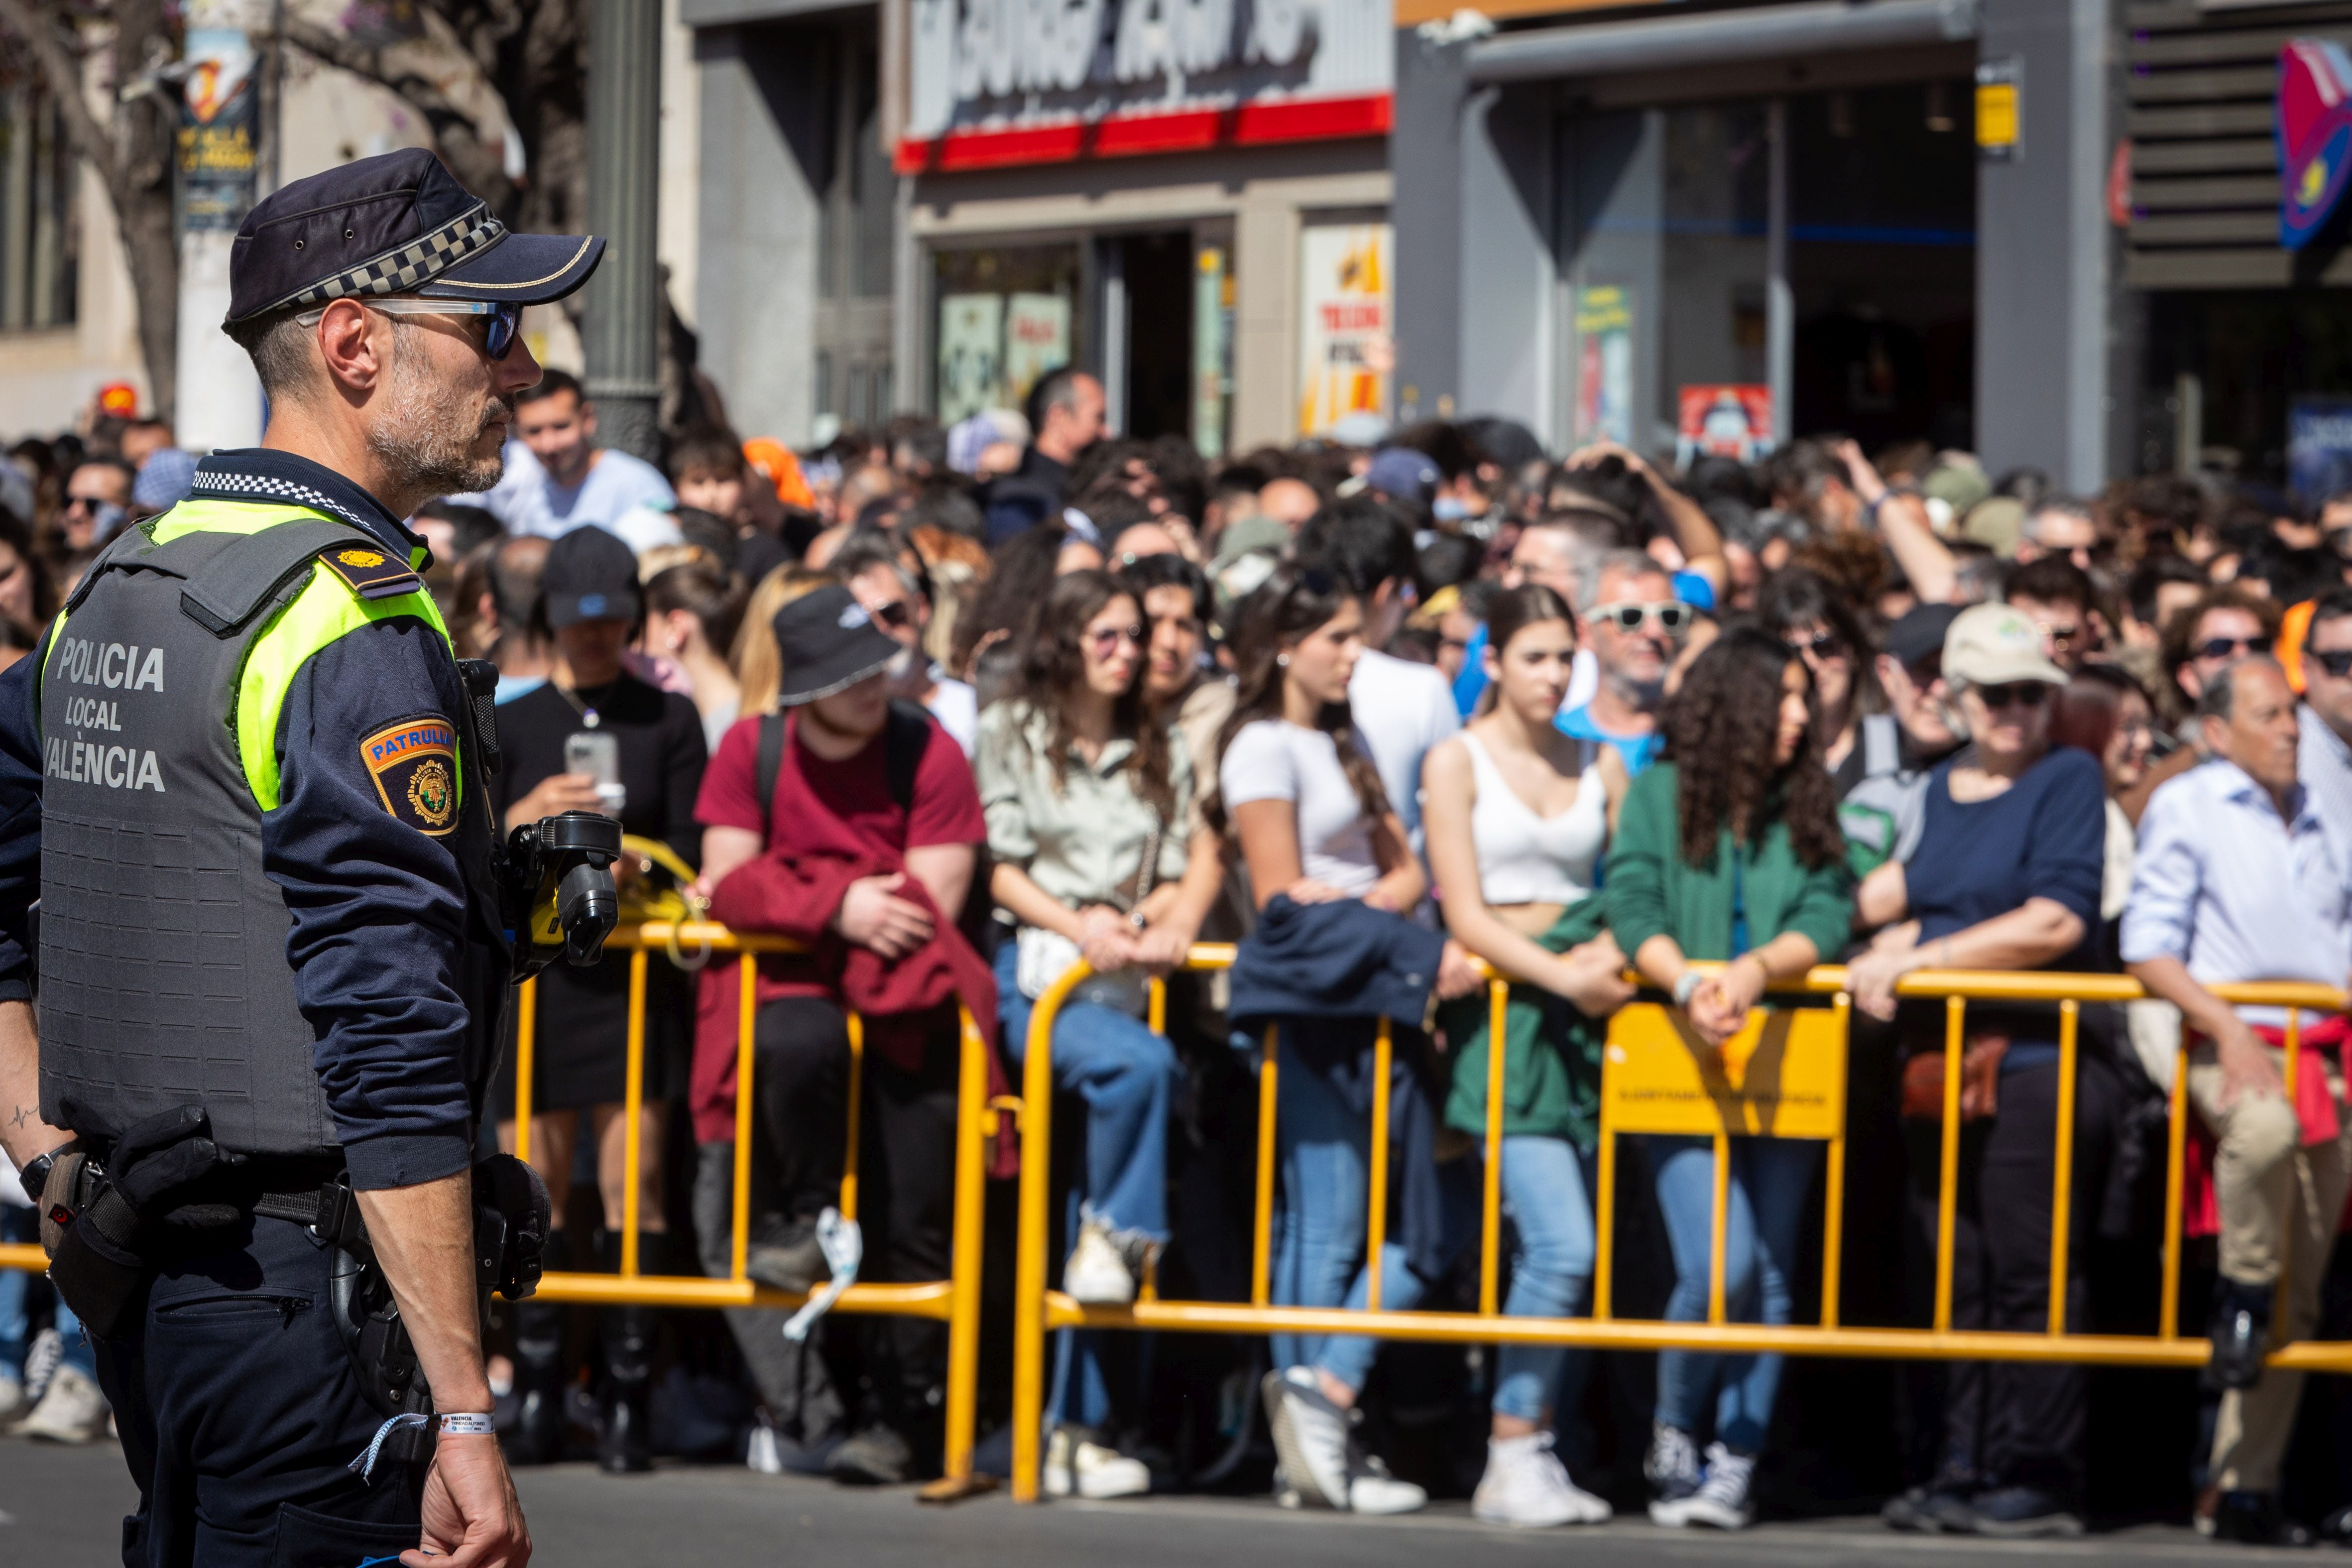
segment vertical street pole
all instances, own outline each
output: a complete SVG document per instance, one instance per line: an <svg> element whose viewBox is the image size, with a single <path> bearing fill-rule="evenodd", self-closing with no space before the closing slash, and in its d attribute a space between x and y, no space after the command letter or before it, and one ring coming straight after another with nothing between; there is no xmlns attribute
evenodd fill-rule
<svg viewBox="0 0 2352 1568"><path fill-rule="evenodd" d="M608 238L604 260L587 291L583 331L587 395L597 406L599 442L652 462L658 458L658 371L656 349L661 298L656 259L662 6L659 0L591 0L588 96L589 229Z"/></svg>
<svg viewBox="0 0 2352 1568"><path fill-rule="evenodd" d="M180 267L175 435L180 446L196 452L258 445L262 426L262 396L257 380L246 355L220 331L229 300L229 261L235 234L256 198L260 89L250 33L269 24L268 12L252 0L192 0L182 12L186 25L182 121L178 134L176 207Z"/></svg>

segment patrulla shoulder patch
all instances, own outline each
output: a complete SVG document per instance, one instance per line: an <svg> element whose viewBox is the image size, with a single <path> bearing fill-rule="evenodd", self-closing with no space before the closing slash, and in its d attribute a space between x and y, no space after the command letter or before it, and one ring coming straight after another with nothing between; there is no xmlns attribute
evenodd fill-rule
<svg viewBox="0 0 2352 1568"><path fill-rule="evenodd" d="M404 558L364 544L341 544L323 551L319 558L363 599L381 599L423 590L423 581Z"/></svg>
<svg viewBox="0 0 2352 1568"><path fill-rule="evenodd" d="M361 742L362 755L389 814L428 835L437 837L450 833L456 825L457 802L457 737L454 726L437 715L422 715L379 730Z"/></svg>

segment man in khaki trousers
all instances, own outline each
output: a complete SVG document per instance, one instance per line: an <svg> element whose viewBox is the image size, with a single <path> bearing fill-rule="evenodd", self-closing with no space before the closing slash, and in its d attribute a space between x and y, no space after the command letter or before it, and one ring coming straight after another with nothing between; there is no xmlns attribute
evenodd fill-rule
<svg viewBox="0 0 2352 1568"><path fill-rule="evenodd" d="M2200 722L2212 759L2158 789L2142 821L2132 891L2122 920L2121 956L2151 994L2179 1006L2190 1034L2189 1096L2219 1144L2214 1173L2221 1229L2209 1378L2225 1389L2210 1465L2221 1494L2212 1522L2217 1537L2251 1543L2303 1544L2308 1533L2279 1514L2275 1494L2304 1379L2263 1364L2271 1347L2309 1335L2352 1173L2352 1121L2341 1062L2348 1032L2342 1018L2305 1019L2296 1083L2285 1082L2283 1011L2222 1004L2207 986L2242 981L2291 979L2342 987L2352 973L2352 855L2320 823L2297 776L2297 700L2275 660L2252 657L2222 671L2200 698Z"/></svg>

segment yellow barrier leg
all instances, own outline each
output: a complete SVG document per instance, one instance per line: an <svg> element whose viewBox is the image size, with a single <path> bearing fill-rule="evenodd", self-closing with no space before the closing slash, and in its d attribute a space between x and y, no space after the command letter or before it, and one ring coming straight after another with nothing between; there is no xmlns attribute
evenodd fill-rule
<svg viewBox="0 0 2352 1568"><path fill-rule="evenodd" d="M1490 1005L1485 1146L1486 1159L1482 1200L1482 1246L1479 1300L1481 1315L1492 1317L1499 1313L1499 1265L1503 1129L1508 985L1500 979L1489 981Z"/></svg>
<svg viewBox="0 0 2352 1568"><path fill-rule="evenodd" d="M1034 1501L1038 1495L1043 1414L1045 1331L1053 1090L1050 1033L1064 997L1091 971L1081 959L1037 1001L1031 1016L1024 1068L1021 1123L1023 1135L1014 1309L1013 1382L1012 1415L1013 1496L1015 1501Z"/></svg>
<svg viewBox="0 0 2352 1568"><path fill-rule="evenodd" d="M960 1010L961 1047L955 1165L950 1303L942 1478L918 1494L925 1501L948 1501L992 1485L973 1476L971 1461L976 1418L984 1211L986 1123L992 1115L988 1100L988 1047L969 1012Z"/></svg>
<svg viewBox="0 0 2352 1568"><path fill-rule="evenodd" d="M1845 1167L1845 1128L1847 1112L1841 1073L1841 1085L1834 1123L1840 1133L1827 1141L1824 1211L1822 1304L1822 1327L1834 1330L1839 1324ZM1832 1002L1841 1039L1850 1039L1851 995L1841 991Z"/></svg>
<svg viewBox="0 0 2352 1568"><path fill-rule="evenodd" d="M1591 1317L1599 1323L1612 1319L1612 1288L1616 1171L1616 1139L1610 1110L1612 1101L1604 1083L1610 1068L1604 1053L1604 1081L1597 1141L1598 1163L1595 1202L1596 1247Z"/></svg>
<svg viewBox="0 0 2352 1568"><path fill-rule="evenodd" d="M2065 1332L2076 1087L2079 1004L2069 999L2060 1005L2060 1070L2056 1122L2048 1319L2048 1331L2055 1336Z"/></svg>
<svg viewBox="0 0 2352 1568"><path fill-rule="evenodd" d="M1710 1240L1707 1322L1719 1325L1727 1321L1726 1294L1726 1233L1727 1215L1730 1144L1727 1135L1718 1131L1713 1139L1712 1202Z"/></svg>
<svg viewBox="0 0 2352 1568"><path fill-rule="evenodd" d="M1948 998L1936 1275L1932 1327L1940 1333L1951 1328L1959 1129L1959 1108L1963 1052L1965 1000L1957 995Z"/></svg>
<svg viewBox="0 0 2352 1568"><path fill-rule="evenodd" d="M530 1157L535 1044L536 979L523 981L518 991L515 1107L515 1157L528 1165Z"/></svg>
<svg viewBox="0 0 2352 1568"><path fill-rule="evenodd" d="M648 952L641 945L631 953L629 977L629 1016L626 1043L627 1055L625 1096L623 1230L621 1241L621 1274L624 1279L635 1279L639 1272L639 1226L644 1059Z"/></svg>
<svg viewBox="0 0 2352 1568"><path fill-rule="evenodd" d="M1278 1025L1269 1024L1265 1029L1259 1075L1259 1105L1251 1298L1253 1307L1263 1308L1270 1304L1270 1237L1276 1161L1276 1111L1278 1093Z"/></svg>
<svg viewBox="0 0 2352 1568"><path fill-rule="evenodd" d="M2168 1341L2179 1338L2179 1316L2183 1226L2185 1142L2189 1063L2185 1039L2176 1046L2173 1082L2168 1109L2168 1153L2162 1258L2162 1294L2159 1310L2158 1338Z"/></svg>
<svg viewBox="0 0 2352 1568"><path fill-rule="evenodd" d="M753 1115L753 1072L757 997L757 960L748 953L740 962L739 1033L736 1085L735 1141L731 1207L730 1279L739 1282L746 1280L752 1161Z"/></svg>
<svg viewBox="0 0 2352 1568"><path fill-rule="evenodd" d="M862 1125L862 1087L864 1044L863 1016L852 1010L845 1017L849 1056L846 1100L847 1118L845 1166L840 1186L838 1208L845 1220L856 1221L859 1211L859 1178Z"/></svg>
<svg viewBox="0 0 2352 1568"><path fill-rule="evenodd" d="M1375 1046L1373 1100L1371 1111L1366 1266L1368 1269L1366 1311L1376 1313L1381 1310L1388 1186L1390 1109L1392 1044L1391 1021L1384 1016L1379 1020Z"/></svg>
<svg viewBox="0 0 2352 1568"><path fill-rule="evenodd" d="M2297 1104L2301 1046L2299 1008L2289 1007L2284 1024L2284 1091L2290 1107ZM2281 1247L2279 1270L2274 1284L2271 1322L2283 1327L2287 1321L2287 1305L2291 1273L2294 1264L2295 1247L2292 1244L2299 1227L2291 1224L2284 1230L2287 1244ZM2319 1234L2332 1237L2336 1226L2328 1223ZM2273 1340L2273 1350L2286 1342L2283 1337ZM2298 1201L2289 1212L2301 1205Z"/></svg>

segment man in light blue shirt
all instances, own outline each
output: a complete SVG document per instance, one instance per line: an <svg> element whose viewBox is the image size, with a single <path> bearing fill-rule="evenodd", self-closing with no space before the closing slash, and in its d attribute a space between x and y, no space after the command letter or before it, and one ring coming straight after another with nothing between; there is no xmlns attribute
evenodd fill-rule
<svg viewBox="0 0 2352 1568"><path fill-rule="evenodd" d="M1580 637L1596 658L1598 681L1589 701L1563 709L1555 722L1561 731L1586 743L1587 753L1604 742L1617 750L1630 775L1637 776L1654 761L1664 742L1656 722L1668 673L1695 613L1677 598L1666 569L1643 552L1627 550L1605 553L1582 578L1576 605Z"/></svg>
<svg viewBox="0 0 2352 1568"><path fill-rule="evenodd" d="M2212 759L2158 788L2142 820L2133 885L2121 926L2121 957L2151 994L2179 1006L2191 1033L2188 1094L2219 1143L2213 1173L2221 1228L2210 1369L2227 1389L2214 1436L2210 1472L2223 1493L2215 1532L2227 1540L2273 1542L2282 1537L2275 1492L2300 1392L2301 1374L2263 1368L2270 1342L2309 1337L2352 1170L2352 1117L2335 1056L2343 1048L2340 1025L2305 1020L2301 1054L2324 1075L2325 1093L2284 1083L2280 1010L2225 1005L2207 986L2255 980L2300 981L2341 987L2352 971L2352 888L2342 842L2325 826L2297 773L2299 734L2295 697L2276 660L2257 656L2227 668L2200 697L2200 728ZM2271 1333L2272 1296L2283 1268L2287 1277L2283 1324Z"/></svg>
<svg viewBox="0 0 2352 1568"><path fill-rule="evenodd" d="M507 447L505 475L492 489L480 497L453 498L486 506L512 534L553 537L591 523L625 536L621 520L642 508L667 512L677 504L671 487L656 468L625 453L595 445L596 415L575 377L551 369L538 384L518 395L512 440Z"/></svg>
<svg viewBox="0 0 2352 1568"><path fill-rule="evenodd" d="M2338 589L2318 599L2304 640L2301 659L2306 705L2301 710L2300 775L2318 816L2341 846L2352 846L2352 589Z"/></svg>

